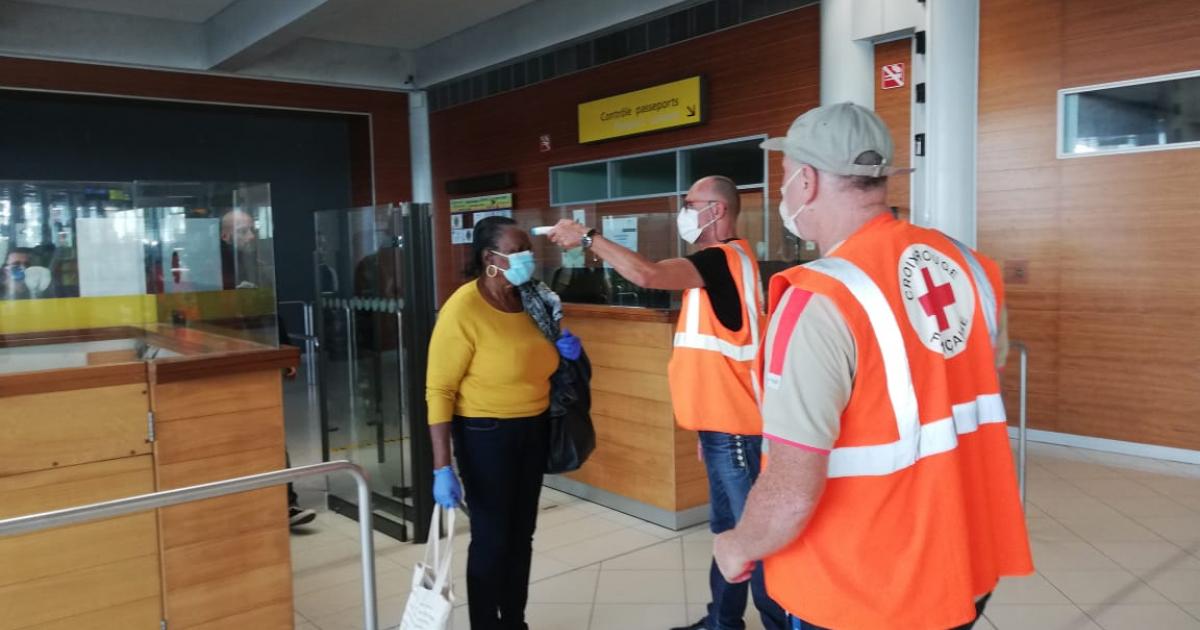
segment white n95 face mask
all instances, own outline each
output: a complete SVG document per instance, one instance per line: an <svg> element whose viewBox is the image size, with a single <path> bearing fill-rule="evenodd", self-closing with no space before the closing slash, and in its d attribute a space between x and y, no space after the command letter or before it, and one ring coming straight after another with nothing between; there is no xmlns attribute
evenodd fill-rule
<svg viewBox="0 0 1200 630"><path fill-rule="evenodd" d="M685 206L680 208L677 218L677 225L680 237L690 244L695 243L702 233L705 228L715 222L715 218L711 220L703 226L699 225L699 216L702 211L710 209L713 203L709 203L703 209L699 210L691 209Z"/></svg>

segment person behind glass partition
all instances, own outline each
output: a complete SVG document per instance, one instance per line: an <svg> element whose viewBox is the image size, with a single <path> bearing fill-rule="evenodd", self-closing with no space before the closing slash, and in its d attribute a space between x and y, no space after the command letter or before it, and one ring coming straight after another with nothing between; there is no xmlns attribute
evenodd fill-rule
<svg viewBox="0 0 1200 630"><path fill-rule="evenodd" d="M5 257L4 264L0 269L0 299L14 300L19 299L30 299L32 295L26 281L26 270L31 266L33 253L31 249L22 247L10 250Z"/></svg>
<svg viewBox="0 0 1200 630"><path fill-rule="evenodd" d="M258 275L259 266L258 249L258 231L253 217L245 211L234 209L222 214L220 231L223 289L255 288L259 286Z"/></svg>

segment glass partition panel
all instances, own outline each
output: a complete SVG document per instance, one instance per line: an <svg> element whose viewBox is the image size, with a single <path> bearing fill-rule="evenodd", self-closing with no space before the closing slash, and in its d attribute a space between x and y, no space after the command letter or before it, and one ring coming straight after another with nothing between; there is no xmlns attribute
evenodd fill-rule
<svg viewBox="0 0 1200 630"><path fill-rule="evenodd" d="M189 327L272 346L278 345L269 185L252 183L106 182L8 182L0 182L0 334L122 326L149 327L168 326Z"/></svg>
<svg viewBox="0 0 1200 630"><path fill-rule="evenodd" d="M366 468L375 498L376 526L404 540L404 518L414 499L408 418L411 393L406 391L403 334L405 297L406 249L402 206L381 206L317 212L315 216L316 246L314 263L317 282L317 333L321 341L321 412L325 435L323 442L326 459L347 459ZM332 508L349 513L357 500L354 486L349 480L330 480Z"/></svg>

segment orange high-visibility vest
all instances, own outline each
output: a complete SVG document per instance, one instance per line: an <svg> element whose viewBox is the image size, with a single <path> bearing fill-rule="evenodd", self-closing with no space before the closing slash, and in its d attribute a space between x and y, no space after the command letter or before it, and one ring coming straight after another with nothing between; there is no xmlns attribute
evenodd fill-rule
<svg viewBox="0 0 1200 630"><path fill-rule="evenodd" d="M772 311L790 286L829 297L845 319L855 341L857 361L850 400L841 417L841 431L830 454L827 486L807 527L795 541L765 561L768 591L788 612L812 624L839 630L890 628L945 630L973 620L975 598L993 590L1000 576L1029 574L1032 564L992 351L997 289L970 249L933 230L919 228L885 215L869 223L826 258L774 275L769 291Z"/></svg>
<svg viewBox="0 0 1200 630"><path fill-rule="evenodd" d="M724 327L717 318L706 289L696 288L685 291L674 341L674 348L668 369L669 384L675 416L680 428L760 436L762 430L762 421L758 405L756 359L761 342L760 331L763 327L763 295L757 262L748 243L739 239L713 246L724 251L744 309L741 329L733 332Z"/></svg>

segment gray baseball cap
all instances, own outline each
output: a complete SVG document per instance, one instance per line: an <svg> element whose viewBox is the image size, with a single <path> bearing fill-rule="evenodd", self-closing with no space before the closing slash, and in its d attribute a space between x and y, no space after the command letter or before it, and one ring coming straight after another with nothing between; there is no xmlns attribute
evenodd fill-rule
<svg viewBox="0 0 1200 630"><path fill-rule="evenodd" d="M770 138L759 145L762 149L783 151L785 155L797 162L810 165L819 170L839 175L878 177L910 172L913 169L892 167L894 148L890 133L885 123L871 110L850 102L815 107L794 120L785 137ZM871 159L870 152L877 154L883 159Z"/></svg>

